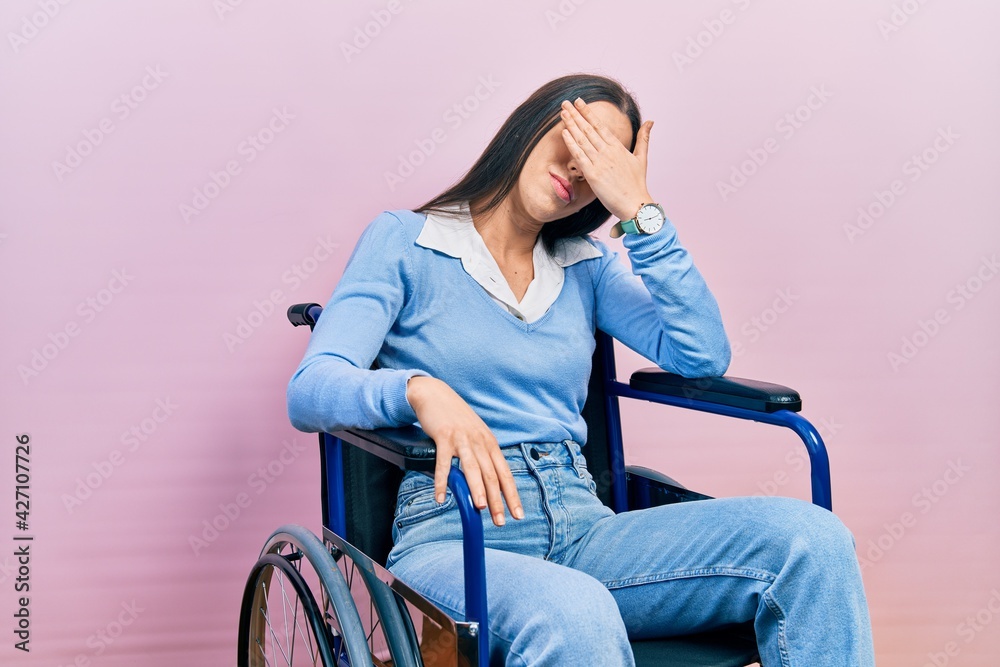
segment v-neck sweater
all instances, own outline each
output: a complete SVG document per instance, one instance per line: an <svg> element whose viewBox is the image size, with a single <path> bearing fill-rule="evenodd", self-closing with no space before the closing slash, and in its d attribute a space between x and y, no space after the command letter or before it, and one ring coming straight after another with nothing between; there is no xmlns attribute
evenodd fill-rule
<svg viewBox="0 0 1000 667"><path fill-rule="evenodd" d="M552 306L534 322L523 322L497 302L465 269L460 259L416 243L427 215L401 208L382 212L365 227L340 279L313 330L304 355L287 388L288 415L294 427L305 432L335 431L345 428L374 429L420 423L406 396L407 381L414 375L432 376L446 382L490 428L501 447L527 442L587 441L587 427L581 413L586 400L595 344L595 328L599 328L663 369L689 378L724 375L732 356L717 302L669 219L656 234L623 236L632 272L605 243L591 236L583 236L601 255L566 266L561 291Z"/></svg>

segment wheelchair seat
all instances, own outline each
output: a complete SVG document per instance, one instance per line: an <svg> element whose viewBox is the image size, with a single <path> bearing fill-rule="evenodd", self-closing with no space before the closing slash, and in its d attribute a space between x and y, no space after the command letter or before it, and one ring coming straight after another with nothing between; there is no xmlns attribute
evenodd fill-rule
<svg viewBox="0 0 1000 667"><path fill-rule="evenodd" d="M461 509L465 547L466 619L451 619L383 568L392 545L391 530L398 488L405 471L416 470L434 476L435 443L415 426L370 430L352 429L320 434L322 541L298 525L279 528L268 540L248 580L240 620L238 665L265 665L269 633L276 632L268 614L272 575L299 597L311 629L308 638L312 664L398 667L487 664L487 633L478 631L479 625L487 622L485 570L481 519L460 471L454 467L448 481ZM583 417L589 429L584 451L593 478L611 481L597 486L600 500L617 512L679 502L695 502L710 498L650 469L625 465L618 397L632 398L790 428L803 440L810 458L813 503L831 510L829 468L825 447L815 427L798 414L802 402L797 392L781 385L732 377L688 379L652 367L635 372L628 384L617 382L612 338L599 330ZM752 620L701 633L630 642L637 665L645 667L743 667L760 662ZM444 659L428 658L407 609L414 604L438 627L450 626L453 643ZM354 573L363 581L365 603L379 609L378 620L365 629L352 600ZM313 327L323 309L318 304L295 304L287 310L292 325ZM376 650L371 638L380 622L387 636L395 637L395 653ZM322 595L312 596L304 583L305 561L311 564ZM280 605L284 613L287 591L283 585Z"/></svg>

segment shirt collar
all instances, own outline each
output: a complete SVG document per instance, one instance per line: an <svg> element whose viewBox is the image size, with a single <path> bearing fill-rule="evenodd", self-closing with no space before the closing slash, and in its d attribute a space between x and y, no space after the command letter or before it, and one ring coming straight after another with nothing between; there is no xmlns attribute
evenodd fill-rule
<svg viewBox="0 0 1000 667"><path fill-rule="evenodd" d="M484 241L472 221L468 200L445 207L452 214L446 215L431 212L427 213L424 225L416 240L417 245L437 250L463 260L463 264L468 271L482 250L487 250ZM565 267L584 260L601 256L602 252L583 237L571 237L557 240L551 262L560 267ZM536 243L534 256L543 261L549 257L539 237Z"/></svg>

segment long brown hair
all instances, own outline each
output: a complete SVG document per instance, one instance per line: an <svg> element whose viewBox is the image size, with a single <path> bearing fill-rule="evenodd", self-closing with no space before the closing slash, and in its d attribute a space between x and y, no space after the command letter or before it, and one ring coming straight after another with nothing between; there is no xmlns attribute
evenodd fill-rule
<svg viewBox="0 0 1000 667"><path fill-rule="evenodd" d="M638 106L630 92L616 80L598 75L578 73L562 76L543 85L511 113L476 162L458 182L414 211L448 214L444 208L467 200L471 201L491 197L481 207L472 209L471 214L478 216L489 212L497 207L514 187L530 152L545 134L561 120L559 113L562 101L581 98L588 103L604 101L614 104L630 121L632 128L630 151L634 150L637 134L642 122ZM584 236L599 228L611 215L598 198L590 204L567 217L545 223L540 232L546 252L553 254L557 239Z"/></svg>

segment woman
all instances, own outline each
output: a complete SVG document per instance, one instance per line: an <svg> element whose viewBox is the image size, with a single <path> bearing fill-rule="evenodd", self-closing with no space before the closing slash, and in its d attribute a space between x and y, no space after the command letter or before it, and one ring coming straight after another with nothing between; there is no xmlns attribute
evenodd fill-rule
<svg viewBox="0 0 1000 667"><path fill-rule="evenodd" d="M289 415L296 428L310 432L420 424L438 448L435 477L409 472L400 484L388 569L458 619L464 611L460 518L446 481L454 457L464 472L477 507L490 509L484 520L492 664L516 665L634 665L628 639L680 635L753 619L764 666L874 665L869 616L852 535L833 513L804 501L778 497L735 497L670 505L616 515L599 500L582 451L587 431L582 416L598 327L666 370L688 377L722 376L732 358L717 303L645 181L651 122L641 123L637 104L619 83L605 77L576 74L547 83L514 111L465 178L419 209L382 212L363 232L288 388ZM588 236L614 215L635 276L603 242Z"/></svg>

